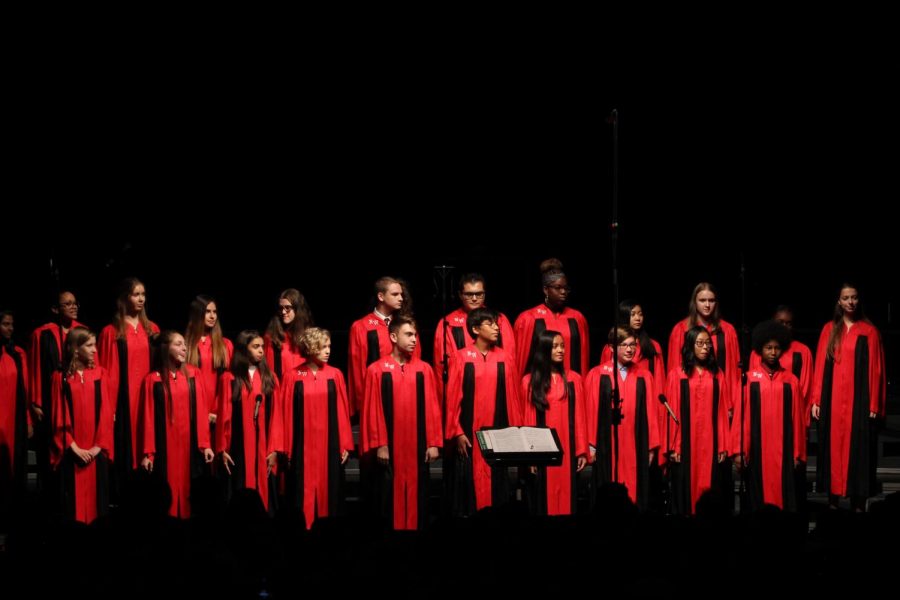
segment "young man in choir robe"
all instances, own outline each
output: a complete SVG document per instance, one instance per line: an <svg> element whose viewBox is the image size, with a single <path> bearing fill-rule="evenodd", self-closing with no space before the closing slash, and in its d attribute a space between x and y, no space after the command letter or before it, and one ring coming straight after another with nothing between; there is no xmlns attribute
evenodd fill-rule
<svg viewBox="0 0 900 600"><path fill-rule="evenodd" d="M440 409L434 387L434 376L431 366L416 357L417 337L416 324L409 315L398 315L390 322L391 353L371 364L367 370L360 433L363 453L374 453L380 470L382 490L381 507L382 514L388 517L394 529L401 530L421 529L427 522L426 505L430 473L429 465L439 457L439 449L443 441Z"/></svg>
<svg viewBox="0 0 900 600"><path fill-rule="evenodd" d="M51 431L54 421L52 410L51 382L54 373L61 370L63 349L67 335L73 327L84 326L77 321L79 305L73 292L64 289L56 298L56 303L50 309L53 316L51 321L39 327L32 333L28 355L29 387L29 398L35 417L35 448L41 487L47 496L56 496L57 487L53 480L53 472L50 465Z"/></svg>
<svg viewBox="0 0 900 600"><path fill-rule="evenodd" d="M649 487L650 465L654 463L660 443L658 427L656 392L653 375L644 367L634 363L637 342L633 331L624 326L609 332L610 342L616 346L616 364L611 360L592 369L585 380L586 411L593 469L592 478L594 492L591 499L596 499L596 491L602 484L614 481L621 483L627 488L630 499L643 511L649 507ZM619 399L618 412L621 416L618 423L614 423L615 409L613 403L614 377L618 377Z"/></svg>
<svg viewBox="0 0 900 600"><path fill-rule="evenodd" d="M446 402L443 393L445 375L449 374L450 362L455 353L471 343L467 321L467 316L477 309L485 307L486 300L485 281L480 273L469 273L461 277L459 295L460 307L447 315L437 324L435 331L433 361L438 376L436 382L438 395L443 407ZM510 357L515 357L515 335L509 320L504 314L497 312L496 322L500 331L495 345L504 349Z"/></svg>
<svg viewBox="0 0 900 600"><path fill-rule="evenodd" d="M804 412L806 425L809 426L810 418L811 391L814 371L814 365L812 352L808 346L796 340L791 338L789 344L783 348L779 361L780 365L795 376L798 380L800 387L800 393L806 408ZM772 319L786 327L789 333L793 334L793 321L794 317L792 309L785 305L778 305ZM754 350L750 357L749 366L751 370L760 368L760 355Z"/></svg>
<svg viewBox="0 0 900 600"><path fill-rule="evenodd" d="M388 276L379 278L374 284L376 303L372 312L353 323L350 329L349 338L348 369L349 405L351 417L360 411L364 400L366 373L368 366L383 356L391 353L392 345L388 327L392 317L405 311L403 307L407 305L403 283L399 280ZM421 349L416 345L415 354L417 358L421 357Z"/></svg>
<svg viewBox="0 0 900 600"><path fill-rule="evenodd" d="M485 428L504 428L519 420L521 409L518 398L519 379L515 366L514 355L499 346L500 328L498 321L499 313L488 308L476 308L467 314L467 327L470 338L475 338L463 349L457 350L451 363L447 391L445 437L449 441L449 451L445 461L445 484L449 491L450 509L455 516L468 516L487 506L494 506L508 502L510 490L507 466L492 467L485 462L479 445L475 442L475 432Z"/></svg>
<svg viewBox="0 0 900 600"><path fill-rule="evenodd" d="M736 407L732 423L731 446L745 483L750 510L759 509L764 504L774 505L785 510L796 511L803 506L801 501L805 496L806 426L806 406L797 378L779 362L783 349L790 345L790 331L773 319L756 325L752 334L753 351L760 357L758 366L749 370L742 400Z"/></svg>

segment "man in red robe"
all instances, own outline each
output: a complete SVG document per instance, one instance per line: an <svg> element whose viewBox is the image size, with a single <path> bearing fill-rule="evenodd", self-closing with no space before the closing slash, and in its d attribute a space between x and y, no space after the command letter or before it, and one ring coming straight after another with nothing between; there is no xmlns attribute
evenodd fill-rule
<svg viewBox="0 0 900 600"><path fill-rule="evenodd" d="M457 351L462 349L471 343L467 321L467 317L472 311L485 307L486 300L485 281L480 273L469 273L461 277L459 295L461 306L447 315L437 324L435 332L433 362L438 372L436 383L438 396L442 406L447 402L443 395L444 375L449 374L450 361ZM504 314L497 312L495 320L500 331L495 345L505 350L509 356L515 357L515 334L508 318Z"/></svg>
<svg viewBox="0 0 900 600"><path fill-rule="evenodd" d="M367 370L360 433L363 453L374 452L382 477L382 514L389 517L394 529L403 530L421 529L426 523L426 507L429 476L429 465L439 457L439 448L442 444L441 416L434 385L434 376L431 366L416 357L417 338L416 323L408 315L397 315L390 322L391 353L371 364Z"/></svg>
<svg viewBox="0 0 900 600"><path fill-rule="evenodd" d="M476 308L467 314L467 328L472 340L463 350L457 350L451 363L447 391L445 438L451 440L445 463L445 484L451 491L451 510L454 515L470 515L484 507L502 504L509 500L508 469L504 466L491 467L484 461L479 444L473 444L475 432L485 428L504 428L519 420L521 409L518 398L519 379L515 366L514 355L499 346L500 329L498 312L485 308Z"/></svg>

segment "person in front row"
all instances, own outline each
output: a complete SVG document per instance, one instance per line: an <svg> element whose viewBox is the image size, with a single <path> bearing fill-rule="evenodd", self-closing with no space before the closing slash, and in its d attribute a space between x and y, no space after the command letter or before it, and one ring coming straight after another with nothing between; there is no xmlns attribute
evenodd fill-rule
<svg viewBox="0 0 900 600"><path fill-rule="evenodd" d="M364 400L360 428L362 453L375 453L379 470L381 497L380 504L381 514L389 519L394 529L401 530L422 529L427 522L426 504L430 472L429 465L439 457L439 449L443 441L440 410L435 392L434 374L430 365L414 356L418 340L415 320L409 315L396 314L390 322L389 333L392 344L391 353L380 358L369 366L366 373Z"/></svg>
<svg viewBox="0 0 900 600"><path fill-rule="evenodd" d="M553 427L557 432L563 453L563 463L558 466L543 466L530 468L534 477L529 483L528 489L529 505L532 512L539 515L566 515L575 513L577 494L577 475L587 464L588 448L582 379L579 374L565 367L566 346L562 335L558 331L544 330L538 334L534 345L531 372L523 377L521 390L523 401L522 417L519 426Z"/></svg>

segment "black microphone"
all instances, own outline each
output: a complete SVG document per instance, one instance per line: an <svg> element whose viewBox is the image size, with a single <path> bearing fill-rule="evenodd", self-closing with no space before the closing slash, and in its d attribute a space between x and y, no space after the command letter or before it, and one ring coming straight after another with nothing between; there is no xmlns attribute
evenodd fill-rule
<svg viewBox="0 0 900 600"><path fill-rule="evenodd" d="M256 420L258 419L258 416L260 405L262 401L262 395L257 393L256 400L253 417L255 421Z"/></svg>
<svg viewBox="0 0 900 600"><path fill-rule="evenodd" d="M679 420L675 415L664 394L659 394L658 397L659 402L665 407L668 413L676 424L679 424Z"/></svg>

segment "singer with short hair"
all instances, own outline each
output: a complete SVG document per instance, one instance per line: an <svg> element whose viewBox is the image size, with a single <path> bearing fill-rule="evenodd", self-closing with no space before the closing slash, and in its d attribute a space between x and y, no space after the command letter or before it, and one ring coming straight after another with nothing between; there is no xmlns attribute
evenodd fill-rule
<svg viewBox="0 0 900 600"><path fill-rule="evenodd" d="M273 435L273 444L289 458L286 476L286 496L293 509L303 513L308 530L318 518L342 514L344 466L354 447L350 422L346 385L342 372L328 363L331 353L331 335L328 330L312 327L306 330L301 338L300 347L305 360L287 372L282 380L278 403L281 412L279 434Z"/></svg>
<svg viewBox="0 0 900 600"><path fill-rule="evenodd" d="M654 462L660 443L657 414L659 404L653 376L644 366L635 362L638 345L636 336L630 328L621 327L610 330L609 341L617 347L616 362L610 360L593 368L585 378L586 411L592 468L592 501L596 501L596 490L603 484L616 481L626 486L631 501L643 512L649 505L650 489L649 468ZM614 424L613 377L618 377L620 423ZM617 442L614 433L617 424Z"/></svg>
<svg viewBox="0 0 900 600"><path fill-rule="evenodd" d="M280 428L278 401L278 380L272 373L265 358L264 340L256 330L243 330L236 337L230 372L223 373L217 405L216 448L221 462L217 463L217 475L227 479L226 495L229 499L236 491L247 488L258 491L267 510L272 512L277 505L276 498L277 490L268 477L274 468Z"/></svg>
<svg viewBox="0 0 900 600"><path fill-rule="evenodd" d="M396 530L421 530L428 522L427 504L430 475L429 465L438 458L443 439L440 407L435 393L434 374L431 366L416 356L418 341L416 324L410 315L398 314L391 319L389 330L393 350L369 365L366 373L364 403L361 414L360 431L362 452L373 455L377 471L377 486L380 491L380 512Z"/></svg>

